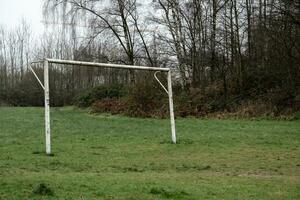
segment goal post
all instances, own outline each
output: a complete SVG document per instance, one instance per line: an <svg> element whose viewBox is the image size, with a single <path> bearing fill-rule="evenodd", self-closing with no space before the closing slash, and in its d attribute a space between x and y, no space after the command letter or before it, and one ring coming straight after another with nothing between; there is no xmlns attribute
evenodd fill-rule
<svg viewBox="0 0 300 200"><path fill-rule="evenodd" d="M173 101L172 82L172 78L171 69L169 68L150 67L144 66L125 65L106 63L85 62L81 61L67 60L54 59L46 58L42 61L32 62L29 66L30 70L31 70L41 86L44 90L45 117L45 136L46 154L51 154L51 141L50 118L50 105L49 82L49 66L51 63L56 64L74 65L85 66L99 67L108 68L129 69L136 70L144 70L160 72L167 72L167 90L163 85L156 76L156 72L154 75L155 78L164 89L168 95L169 103L170 120L171 128L171 139L174 144L176 144L176 138L175 121ZM39 63L43 61L44 72L44 85L40 80L31 66L31 64L35 63Z"/></svg>
<svg viewBox="0 0 300 200"><path fill-rule="evenodd" d="M49 62L46 60L44 60L44 92L45 116L45 140L46 150L46 154L51 154L51 143L50 126L50 103L49 86Z"/></svg>

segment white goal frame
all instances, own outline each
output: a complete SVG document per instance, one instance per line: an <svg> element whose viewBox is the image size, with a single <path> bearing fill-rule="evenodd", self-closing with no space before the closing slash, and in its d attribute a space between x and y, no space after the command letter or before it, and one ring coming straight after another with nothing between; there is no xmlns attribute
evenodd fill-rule
<svg viewBox="0 0 300 200"><path fill-rule="evenodd" d="M174 117L173 95L172 88L172 76L170 68L149 67L143 66L125 65L105 63L86 62L70 60L65 60L45 58L43 60L30 63L29 67L32 72L44 91L45 118L45 136L46 154L51 154L51 141L50 118L50 106L49 83L49 64L53 63L54 64L76 65L83 66L99 67L108 68L128 69L137 70L142 70L155 71L154 76L155 78L166 92L168 94L169 100L170 121L171 127L171 138L173 143L176 144L175 118ZM41 81L31 66L32 64L36 63L40 63L43 62L44 72L44 85ZM156 76L157 72L167 72L167 83L168 85L167 90L163 85Z"/></svg>

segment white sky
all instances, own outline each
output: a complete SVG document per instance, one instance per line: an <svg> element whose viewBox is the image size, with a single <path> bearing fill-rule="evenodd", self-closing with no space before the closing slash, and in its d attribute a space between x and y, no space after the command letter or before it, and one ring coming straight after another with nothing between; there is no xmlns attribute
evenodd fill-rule
<svg viewBox="0 0 300 200"><path fill-rule="evenodd" d="M23 17L30 25L33 33L34 33L38 35L43 33L43 24L41 21L43 20L42 11L42 6L43 0L0 0L0 24L3 25L8 28L13 28L19 25Z"/></svg>

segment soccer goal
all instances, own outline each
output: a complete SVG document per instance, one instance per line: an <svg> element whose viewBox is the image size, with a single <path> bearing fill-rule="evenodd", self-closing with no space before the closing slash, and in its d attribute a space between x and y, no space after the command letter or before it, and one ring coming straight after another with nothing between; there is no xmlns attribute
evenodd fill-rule
<svg viewBox="0 0 300 200"><path fill-rule="evenodd" d="M172 80L171 69L169 68L150 67L142 66L125 65L105 63L85 62L80 61L66 60L52 59L46 58L41 61L37 61L30 63L29 67L32 72L44 91L45 115L45 136L46 154L51 154L51 141L50 118L50 106L49 83L49 66L51 63L56 64L72 65L97 67L108 68L129 69L134 70L142 70L155 71L154 76L158 82L166 92L168 94L169 100L170 121L171 127L171 138L174 145L176 142L175 120L174 117L173 98L172 89ZM44 85L37 75L31 65L35 63L40 63L43 62L44 72ZM167 72L167 89L164 86L156 76L157 72Z"/></svg>

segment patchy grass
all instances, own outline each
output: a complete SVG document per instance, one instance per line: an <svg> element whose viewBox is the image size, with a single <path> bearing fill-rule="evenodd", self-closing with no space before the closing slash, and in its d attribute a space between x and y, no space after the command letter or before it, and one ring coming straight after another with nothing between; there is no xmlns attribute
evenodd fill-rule
<svg viewBox="0 0 300 200"><path fill-rule="evenodd" d="M42 108L18 108L0 107L0 199L157 199L300 199L300 121L240 120L197 119L191 118L177 119L178 144L174 145L170 143L169 120L129 118L120 116L104 115L91 115L84 111L70 107L58 108L52 108L51 115L53 156L46 156L44 152L44 129L43 118L44 114Z"/></svg>

